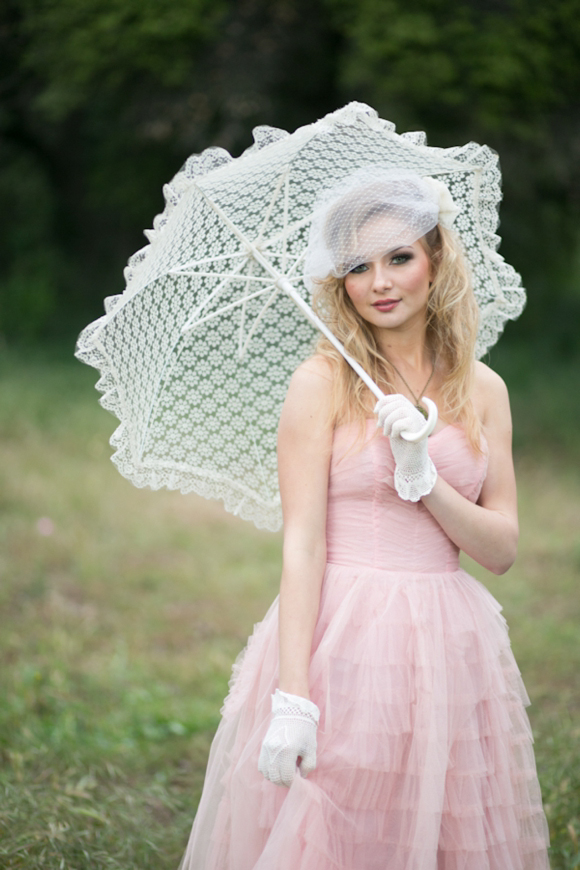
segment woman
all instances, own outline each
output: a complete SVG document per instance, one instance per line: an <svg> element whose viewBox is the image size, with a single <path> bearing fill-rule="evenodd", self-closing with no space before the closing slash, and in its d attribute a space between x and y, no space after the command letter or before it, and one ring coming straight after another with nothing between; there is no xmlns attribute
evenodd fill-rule
<svg viewBox="0 0 580 870"><path fill-rule="evenodd" d="M498 605L486 589L457 567L460 549L493 572L503 574L515 559L518 531L508 395L501 378L473 358L478 315L459 240L450 227L454 207L445 185L408 172L369 167L327 192L313 222L306 268L318 309L351 355L360 362L386 395L375 405L370 392L325 338L292 378L279 426L279 475L284 518L284 562L279 599L254 634L236 671L211 753L204 792L182 867L186 870L299 870L536 870L547 867L546 830L524 705L527 701ZM425 396L439 407L439 421L431 439L410 440L425 428Z"/></svg>

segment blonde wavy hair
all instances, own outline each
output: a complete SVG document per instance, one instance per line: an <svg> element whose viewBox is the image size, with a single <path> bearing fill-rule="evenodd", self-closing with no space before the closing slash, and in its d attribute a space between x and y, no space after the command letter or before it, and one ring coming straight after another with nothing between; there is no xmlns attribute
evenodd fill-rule
<svg viewBox="0 0 580 870"><path fill-rule="evenodd" d="M430 258L434 271L427 305L427 342L436 364L436 371L442 378L440 415L448 422L462 426L474 451L480 452L481 424L475 412L471 398L475 363L475 345L478 321L478 307L474 296L470 271L459 238L453 231L438 225L419 240ZM395 371L380 349L369 325L356 311L346 291L344 279L332 276L314 283L313 306L352 357L363 367L385 393L397 392L394 386ZM363 382L329 341L322 336L317 345L317 352L329 360L333 369L332 419L335 424L360 420L362 426L372 411L374 399Z"/></svg>

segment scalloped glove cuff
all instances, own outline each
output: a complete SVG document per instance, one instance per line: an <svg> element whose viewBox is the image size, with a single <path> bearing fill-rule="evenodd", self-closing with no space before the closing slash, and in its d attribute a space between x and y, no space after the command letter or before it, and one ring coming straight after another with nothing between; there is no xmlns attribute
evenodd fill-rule
<svg viewBox="0 0 580 870"><path fill-rule="evenodd" d="M276 689L274 695L271 696L272 700L272 714L294 715L307 720L312 720L318 726L320 715L319 707L311 701L305 698L298 696Z"/></svg>
<svg viewBox="0 0 580 870"><path fill-rule="evenodd" d="M394 477L395 488L400 498L413 502L417 502L424 496L429 494L434 487L437 477L437 471L430 457L428 455L426 462L422 457L420 462L416 465L412 462L403 466L396 465Z"/></svg>

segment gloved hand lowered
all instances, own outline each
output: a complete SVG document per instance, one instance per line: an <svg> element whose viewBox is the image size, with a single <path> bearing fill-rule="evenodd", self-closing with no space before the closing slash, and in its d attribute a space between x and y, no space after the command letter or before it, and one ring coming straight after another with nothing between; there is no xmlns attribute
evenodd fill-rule
<svg viewBox="0 0 580 870"><path fill-rule="evenodd" d="M302 776L306 777L316 766L316 755L317 743L316 736L320 713L316 704L302 697L281 691L278 688L272 698L272 719L262 745L258 766L259 771L272 783L289 787L295 777L297 764Z"/></svg>
<svg viewBox="0 0 580 870"><path fill-rule="evenodd" d="M382 428L384 435L389 437L395 464L395 472L394 479L396 491L402 499L415 502L432 491L437 477L437 472L433 463L428 454L427 437L415 442L405 440L401 433L418 433L425 428L425 417L407 398L399 394L390 394L382 397L377 403L374 410L378 418L378 427Z"/></svg>

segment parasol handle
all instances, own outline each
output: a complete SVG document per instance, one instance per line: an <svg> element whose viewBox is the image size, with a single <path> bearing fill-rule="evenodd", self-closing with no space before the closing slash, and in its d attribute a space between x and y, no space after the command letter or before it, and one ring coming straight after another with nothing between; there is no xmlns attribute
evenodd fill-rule
<svg viewBox="0 0 580 870"><path fill-rule="evenodd" d="M284 276L280 276L276 282L281 289L290 296L314 326L322 332L359 376L377 399L383 398L384 394L356 360L349 355L342 344L334 335L327 326L315 313L312 309ZM401 437L408 442L416 443L430 436L435 428L438 418L438 412L437 407L433 401L427 398L422 397L428 409L428 417L423 428L418 433L402 432Z"/></svg>
<svg viewBox="0 0 580 870"><path fill-rule="evenodd" d="M404 432L401 433L401 437L408 442L412 443L416 443L430 436L433 432L437 423L438 417L438 410L436 404L430 399L426 397L422 397L422 402L424 402L428 410L428 416L422 429L418 433Z"/></svg>

